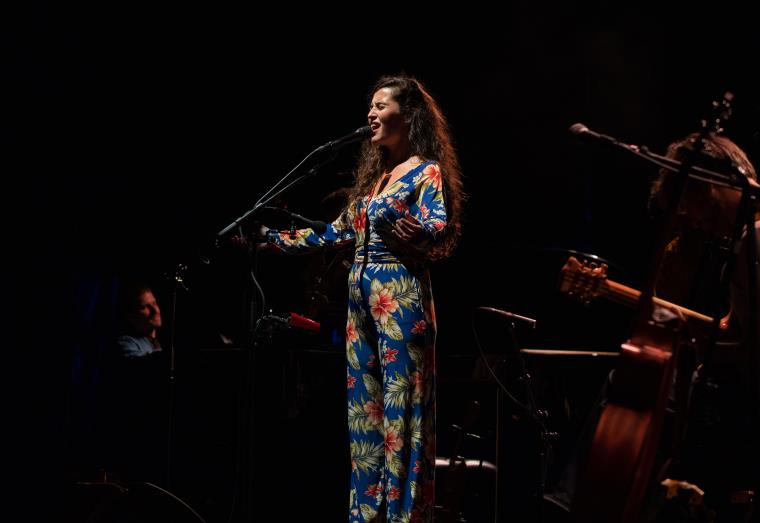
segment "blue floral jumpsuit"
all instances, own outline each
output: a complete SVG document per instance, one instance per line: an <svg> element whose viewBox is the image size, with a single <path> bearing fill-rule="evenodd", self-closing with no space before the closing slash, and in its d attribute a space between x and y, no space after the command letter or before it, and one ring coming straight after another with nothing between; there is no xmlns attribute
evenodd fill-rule
<svg viewBox="0 0 760 523"><path fill-rule="evenodd" d="M268 241L286 252L296 252L355 241L355 260L349 275L349 300L346 330L348 413L352 470L351 475L349 522L430 522L433 517L435 457L435 315L429 277L422 260L399 259L384 243L376 229L384 222L391 224L408 213L423 225L427 241L432 245L439 239L447 221L441 172L437 163L425 162L405 174L373 198L365 197L352 205L320 235L309 229L298 230L293 240L287 232L268 232Z"/></svg>

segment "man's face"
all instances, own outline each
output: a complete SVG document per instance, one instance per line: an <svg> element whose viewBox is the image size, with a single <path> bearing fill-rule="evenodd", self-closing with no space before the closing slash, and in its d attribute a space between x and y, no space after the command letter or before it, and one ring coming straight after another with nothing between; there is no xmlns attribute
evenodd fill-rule
<svg viewBox="0 0 760 523"><path fill-rule="evenodd" d="M129 321L138 333L144 335L148 335L161 326L162 322L160 309L152 291L146 291L139 296L135 305L129 316Z"/></svg>

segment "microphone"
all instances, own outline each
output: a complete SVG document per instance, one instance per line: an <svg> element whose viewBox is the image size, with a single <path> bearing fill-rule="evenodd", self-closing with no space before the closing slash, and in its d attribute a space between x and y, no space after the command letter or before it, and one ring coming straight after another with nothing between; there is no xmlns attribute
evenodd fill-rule
<svg viewBox="0 0 760 523"><path fill-rule="evenodd" d="M587 126L581 123L576 123L570 126L569 131L573 134L577 136L582 140L596 140L609 143L615 145L619 145L626 146L623 143L619 142L616 138L590 130Z"/></svg>
<svg viewBox="0 0 760 523"><path fill-rule="evenodd" d="M321 328L321 324L311 319L296 313L291 312L284 316L280 316L272 314L267 315L261 318L273 326L278 326L283 329L288 330L298 330L315 332L319 332Z"/></svg>
<svg viewBox="0 0 760 523"><path fill-rule="evenodd" d="M304 316L300 315L296 313L290 312L288 318L288 323L290 327L299 330L306 330L315 332L319 332L321 327L320 323Z"/></svg>
<svg viewBox="0 0 760 523"><path fill-rule="evenodd" d="M325 232L327 228L327 223L322 221L316 220L312 220L295 213L289 211L285 211L290 215L290 217L294 220L299 222L306 226L314 230L317 234L321 234Z"/></svg>
<svg viewBox="0 0 760 523"><path fill-rule="evenodd" d="M263 208L270 211L274 211L285 214L293 220L298 222L305 226L313 229L317 234L321 234L325 232L327 228L327 223L319 220L312 220L283 208L268 206L263 207Z"/></svg>
<svg viewBox="0 0 760 523"><path fill-rule="evenodd" d="M334 151L348 144L368 138L373 134L370 126L362 126L351 133L334 140L330 141L316 149L317 153L328 149Z"/></svg>

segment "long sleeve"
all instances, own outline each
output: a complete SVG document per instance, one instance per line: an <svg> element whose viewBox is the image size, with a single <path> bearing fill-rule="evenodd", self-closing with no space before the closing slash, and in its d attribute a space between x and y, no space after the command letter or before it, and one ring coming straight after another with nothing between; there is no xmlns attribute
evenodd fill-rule
<svg viewBox="0 0 760 523"><path fill-rule="evenodd" d="M273 246L273 248L282 252L293 253L304 253L327 247L344 245L355 240L355 232L353 227L352 212L347 207L337 219L328 225L323 233L317 233L312 228L298 229L295 233L295 238L291 238L289 231L281 231L269 230L267 234L267 243Z"/></svg>
<svg viewBox="0 0 760 523"><path fill-rule="evenodd" d="M410 206L410 213L423 225L428 241L434 244L441 236L441 231L445 228L447 221L447 216L444 196L442 176L439 165L432 163L423 169L415 183L415 192L417 196L414 204Z"/></svg>

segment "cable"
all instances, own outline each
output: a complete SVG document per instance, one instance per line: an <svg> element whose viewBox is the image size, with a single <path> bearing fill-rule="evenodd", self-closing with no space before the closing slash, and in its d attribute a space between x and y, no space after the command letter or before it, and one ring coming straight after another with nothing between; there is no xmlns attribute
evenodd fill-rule
<svg viewBox="0 0 760 523"><path fill-rule="evenodd" d="M471 324L475 342L481 358L486 368L500 388L507 396L510 399L525 412L529 412L528 406L519 401L514 395L512 395L505 385L501 382L490 365L486 357L479 339L475 322L475 313L479 310L474 308L472 315ZM514 328L514 323L510 321L510 328Z"/></svg>

